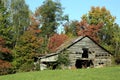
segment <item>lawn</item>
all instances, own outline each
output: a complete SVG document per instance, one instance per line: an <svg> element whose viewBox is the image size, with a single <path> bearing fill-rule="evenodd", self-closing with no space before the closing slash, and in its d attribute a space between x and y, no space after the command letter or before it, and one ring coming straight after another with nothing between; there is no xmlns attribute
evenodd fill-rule
<svg viewBox="0 0 120 80"><path fill-rule="evenodd" d="M90 69L81 69L77 70L79 69L75 70L46 70L42 71L28 72L20 73L9 75L0 76L0 80L120 80L120 67L118 66L116 67L112 67L100 68L94 69L96 68Z"/></svg>

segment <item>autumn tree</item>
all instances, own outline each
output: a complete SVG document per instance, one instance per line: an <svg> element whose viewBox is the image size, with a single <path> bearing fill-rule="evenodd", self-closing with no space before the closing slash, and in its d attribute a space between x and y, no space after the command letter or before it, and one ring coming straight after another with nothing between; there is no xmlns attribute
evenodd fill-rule
<svg viewBox="0 0 120 80"><path fill-rule="evenodd" d="M56 51L59 46L65 42L68 38L68 36L64 34L59 34L61 35L57 34L55 34L51 37L50 38L48 45L48 50L49 48L50 52L52 52Z"/></svg>
<svg viewBox="0 0 120 80"><path fill-rule="evenodd" d="M24 33L20 38L19 43L15 48L15 50L14 55L15 59L13 63L15 66L17 70L22 71L29 71L33 69L33 57L35 57L35 55L40 53L40 46L42 42L42 39L41 39L36 36L36 31L38 34L38 30L34 30L30 28L30 29L24 32Z"/></svg>
<svg viewBox="0 0 120 80"><path fill-rule="evenodd" d="M98 25L100 23L104 24L103 25L103 26L100 32L99 33L99 37L101 41L103 44L103 45L107 44L107 45L111 44L110 40L112 39L112 34L113 26L115 22L115 17L111 15L110 11L105 8L106 7L100 7L102 8L98 7L92 7L90 11L88 12L89 13L82 16L82 20L86 20L89 25Z"/></svg>
<svg viewBox="0 0 120 80"><path fill-rule="evenodd" d="M115 22L115 17L111 15L110 11L105 8L106 7L100 7L102 8L98 7L92 7L88 14L82 16L82 20L85 20L88 25L96 25L96 26L101 23L102 23L102 29L101 27L98 33L99 38L100 42L99 43L105 48L113 54L114 54L115 58L115 61L120 64L120 58L119 54L120 52L119 50L120 44L119 40L120 42L120 36L119 38L120 34L120 30L119 25L118 26Z"/></svg>
<svg viewBox="0 0 120 80"><path fill-rule="evenodd" d="M89 24L84 20L76 24L76 31L78 36L89 36L90 37L97 42L99 42L99 39L98 34L102 26L102 23L96 24L98 25L93 24Z"/></svg>
<svg viewBox="0 0 120 80"><path fill-rule="evenodd" d="M10 62L12 61L12 56L11 51L7 48L5 46L5 41L1 36L0 39L0 75L6 74L10 73L10 68L11 70L12 66Z"/></svg>
<svg viewBox="0 0 120 80"><path fill-rule="evenodd" d="M14 60L13 64L17 70L18 71L29 71L33 69L34 68L33 61L34 63L33 59L35 56L40 54L41 46L41 45L43 41L43 39L39 37L38 38L38 34L42 31L37 27L39 27L38 24L40 22L36 22L35 18L32 16L31 15L31 19L30 17L32 23L23 34L23 35L20 36L20 39L17 46L15 47L14 54L15 59Z"/></svg>
<svg viewBox="0 0 120 80"><path fill-rule="evenodd" d="M9 20L10 22L9 17L9 11L7 7L7 5L4 5L8 3L6 1L8 0L0 0L0 76L2 74L6 74L10 73L10 70L12 66L10 62L12 61L12 56L11 52L9 48L10 48L11 40L11 30L10 24Z"/></svg>
<svg viewBox="0 0 120 80"><path fill-rule="evenodd" d="M43 5L42 5L36 10L35 14L38 19L39 21L40 19L41 25L40 25L42 32L43 36L47 36L47 38L48 38L57 32L56 31L56 30L59 25L61 21L65 20L67 17L65 16L63 16L63 11L62 10L61 3L58 1L49 0L45 0L43 3Z"/></svg>

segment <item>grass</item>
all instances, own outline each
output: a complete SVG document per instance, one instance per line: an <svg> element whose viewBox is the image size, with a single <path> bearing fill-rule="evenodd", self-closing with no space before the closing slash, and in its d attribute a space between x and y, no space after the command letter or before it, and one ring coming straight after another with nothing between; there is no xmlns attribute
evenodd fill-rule
<svg viewBox="0 0 120 80"><path fill-rule="evenodd" d="M0 76L0 80L120 80L120 67L118 66L116 67L110 67L95 69L96 68L91 69L87 69L71 70L45 70L43 71L29 72L20 73L9 75Z"/></svg>

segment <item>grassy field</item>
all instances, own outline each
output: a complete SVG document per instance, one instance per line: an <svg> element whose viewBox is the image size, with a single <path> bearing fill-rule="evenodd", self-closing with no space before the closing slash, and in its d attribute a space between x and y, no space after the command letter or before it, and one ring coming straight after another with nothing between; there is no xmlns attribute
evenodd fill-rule
<svg viewBox="0 0 120 80"><path fill-rule="evenodd" d="M71 70L46 70L42 71L30 72L20 73L9 75L0 76L0 80L120 80L120 67L116 66L118 67L110 67L95 69L87 69Z"/></svg>

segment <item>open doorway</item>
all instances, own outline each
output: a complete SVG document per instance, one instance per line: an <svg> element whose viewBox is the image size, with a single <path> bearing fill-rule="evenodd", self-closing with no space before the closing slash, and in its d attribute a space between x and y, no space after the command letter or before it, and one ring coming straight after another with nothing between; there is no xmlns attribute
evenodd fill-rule
<svg viewBox="0 0 120 80"><path fill-rule="evenodd" d="M75 64L76 68L82 68L82 61L78 59L77 59Z"/></svg>
<svg viewBox="0 0 120 80"><path fill-rule="evenodd" d="M82 51L83 49L82 58L88 58L88 48L83 48Z"/></svg>
<svg viewBox="0 0 120 80"><path fill-rule="evenodd" d="M92 60L83 60L77 59L75 65L77 69L82 68L92 67L94 65Z"/></svg>

